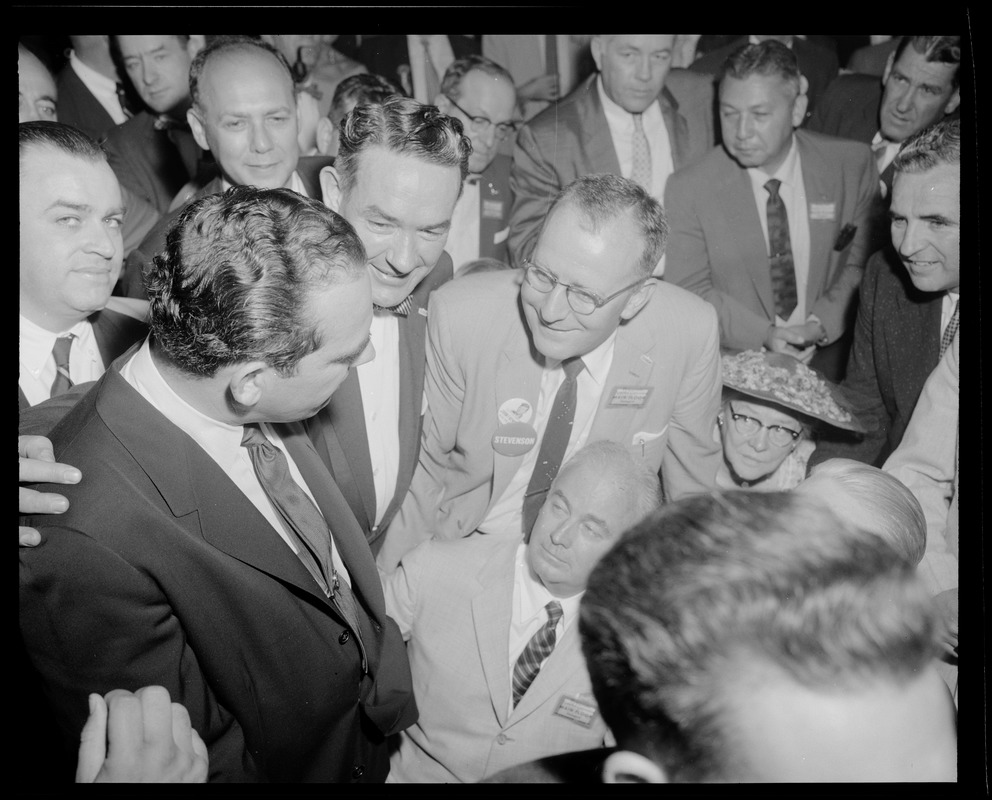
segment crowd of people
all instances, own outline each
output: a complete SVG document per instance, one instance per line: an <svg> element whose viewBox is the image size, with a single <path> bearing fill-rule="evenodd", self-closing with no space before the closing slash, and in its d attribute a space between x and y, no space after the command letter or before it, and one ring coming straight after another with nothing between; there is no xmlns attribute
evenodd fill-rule
<svg viewBox="0 0 992 800"><path fill-rule="evenodd" d="M18 46L20 234L18 675L40 764L52 781L354 783L953 781L958 778L958 414L961 110L974 103L959 83L968 44L961 36L876 36L848 54L831 37L639 35L67 36L64 56L44 37L23 37Z"/></svg>

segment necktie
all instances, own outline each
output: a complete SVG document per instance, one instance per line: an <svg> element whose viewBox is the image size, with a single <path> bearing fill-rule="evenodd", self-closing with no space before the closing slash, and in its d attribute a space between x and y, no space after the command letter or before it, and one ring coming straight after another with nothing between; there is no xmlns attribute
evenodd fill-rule
<svg viewBox="0 0 992 800"><path fill-rule="evenodd" d="M512 679L513 703L515 707L526 692L540 670L541 664L552 651L556 642L556 626L562 615L562 609L559 601L553 600L545 606L548 616L548 620L544 626L534 634L515 663Z"/></svg>
<svg viewBox="0 0 992 800"><path fill-rule="evenodd" d="M257 425L244 425L242 444L247 449L259 483L284 522L298 550L298 557L324 592L335 604L356 636L360 636L356 602L348 584L339 579L331 559L330 534L327 524L319 510L290 474L287 458L283 452L268 441Z"/></svg>
<svg viewBox="0 0 992 800"><path fill-rule="evenodd" d="M776 313L782 320L788 320L797 303L797 292L787 214L785 205L778 192L781 181L773 178L764 184L769 194L767 205L767 219L770 255L769 255L771 278Z"/></svg>
<svg viewBox="0 0 992 800"><path fill-rule="evenodd" d="M649 144L643 128L642 114L633 114L633 128L632 143L633 165L630 178L640 184L650 193L652 180L651 171L651 158Z"/></svg>
<svg viewBox="0 0 992 800"><path fill-rule="evenodd" d="M957 301L952 316L941 337L939 353L939 357L942 358L947 349L952 343L959 326L959 301Z"/></svg>
<svg viewBox="0 0 992 800"><path fill-rule="evenodd" d="M409 296L395 306L391 307L386 307L375 304L373 304L374 311L387 312L399 316L407 317L412 307L412 300Z"/></svg>
<svg viewBox="0 0 992 800"><path fill-rule="evenodd" d="M532 475L526 490L523 503L523 535L528 539L546 495L560 467L572 430L576 401L576 378L585 365L580 358L572 358L562 363L565 374L565 379L558 390L553 404Z"/></svg>
<svg viewBox="0 0 992 800"><path fill-rule="evenodd" d="M430 54L430 36L422 36L421 40L424 50L424 67L427 96L426 102L429 104L434 104L440 91L440 80Z"/></svg>
<svg viewBox="0 0 992 800"><path fill-rule="evenodd" d="M69 355L74 335L70 334L66 336L57 338L52 351L56 366L57 373L51 387L50 397L55 397L67 391L74 385L70 377L69 366Z"/></svg>
<svg viewBox="0 0 992 800"><path fill-rule="evenodd" d="M545 35L545 70L546 74L555 76L556 80L556 88L560 78L559 73L557 43L557 35Z"/></svg>

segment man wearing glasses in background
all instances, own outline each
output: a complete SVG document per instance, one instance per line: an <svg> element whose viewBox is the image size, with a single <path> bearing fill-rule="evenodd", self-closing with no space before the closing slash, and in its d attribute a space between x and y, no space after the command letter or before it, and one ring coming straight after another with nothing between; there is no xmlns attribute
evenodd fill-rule
<svg viewBox="0 0 992 800"><path fill-rule="evenodd" d="M693 294L651 277L664 252L669 229L661 205L635 182L610 174L583 176L562 190L552 203L522 277L516 270L491 272L448 283L433 294L428 322L426 405L419 462L409 491L378 557L380 568L390 572L405 552L426 538L453 539L479 533L524 538L558 466L585 442L606 439L621 443L634 457L659 471L669 500L712 489L720 456L711 429L720 404L721 386L717 321L713 307Z"/></svg>
<svg viewBox="0 0 992 800"><path fill-rule="evenodd" d="M446 248L452 258L455 274L467 264L480 258L492 258L509 262L507 243L511 200L509 181L511 158L499 152L500 144L515 132L516 92L511 74L495 62L476 54L453 61L446 71L435 103L442 112L461 121L472 144L467 176L453 215Z"/></svg>

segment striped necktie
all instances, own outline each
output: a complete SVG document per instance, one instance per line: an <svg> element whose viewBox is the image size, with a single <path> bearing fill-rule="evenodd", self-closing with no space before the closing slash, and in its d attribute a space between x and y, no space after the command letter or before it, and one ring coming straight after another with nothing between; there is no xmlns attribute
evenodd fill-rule
<svg viewBox="0 0 992 800"><path fill-rule="evenodd" d="M512 678L513 704L517 705L539 672L543 661L550 655L556 643L556 630L557 624L563 613L560 603L556 600L552 600L545 606L548 616L546 624L534 634L515 663Z"/></svg>

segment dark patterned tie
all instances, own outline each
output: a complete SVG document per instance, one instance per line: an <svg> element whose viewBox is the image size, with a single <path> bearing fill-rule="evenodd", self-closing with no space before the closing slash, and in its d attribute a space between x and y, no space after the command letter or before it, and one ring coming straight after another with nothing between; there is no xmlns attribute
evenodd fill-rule
<svg viewBox="0 0 992 800"><path fill-rule="evenodd" d="M651 164L651 157L649 143L643 128L643 121L642 114L633 114L632 155L632 165L631 179L640 184L650 194L652 181Z"/></svg>
<svg viewBox="0 0 992 800"><path fill-rule="evenodd" d="M959 324L959 311L958 309L959 301L956 301L953 313L950 320L943 333L940 341L939 358L942 358L947 349L953 341L954 337L958 330Z"/></svg>
<svg viewBox="0 0 992 800"><path fill-rule="evenodd" d="M310 498L292 478L286 456L281 450L269 442L256 424L244 425L242 445L247 448L258 481L282 519L298 551L297 555L326 595L332 599L356 636L360 636L356 602L347 582L340 580L332 562L329 528L321 513Z"/></svg>
<svg viewBox="0 0 992 800"><path fill-rule="evenodd" d="M782 320L788 320L797 303L797 292L787 213L784 203L779 194L780 181L772 178L764 185L769 194L767 205L767 219L770 255L769 255L771 278L776 313Z"/></svg>
<svg viewBox="0 0 992 800"><path fill-rule="evenodd" d="M539 672L543 661L548 657L554 648L556 641L556 630L557 624L563 613L560 603L556 600L552 600L545 606L548 616L548 620L544 626L534 634L515 663L512 678L513 706L517 705Z"/></svg>
<svg viewBox="0 0 992 800"><path fill-rule="evenodd" d="M69 366L69 356L74 334L70 334L66 336L57 338L52 351L55 362L57 374L51 386L50 397L55 397L67 391L74 385L70 377Z"/></svg>
<svg viewBox="0 0 992 800"><path fill-rule="evenodd" d="M558 60L557 39L557 35L545 35L545 73L555 77L555 86L557 87L560 81Z"/></svg>
<svg viewBox="0 0 992 800"><path fill-rule="evenodd" d="M559 469L571 435L575 412L577 377L585 366L580 358L571 358L562 363L565 379L559 388L553 404L532 475L526 490L523 503L523 535L528 539L546 495Z"/></svg>
<svg viewBox="0 0 992 800"><path fill-rule="evenodd" d="M438 95L440 94L440 80L436 69L431 57L430 50L430 36L423 36L421 40L424 50L424 60L425 82L427 93L427 104L434 104Z"/></svg>

